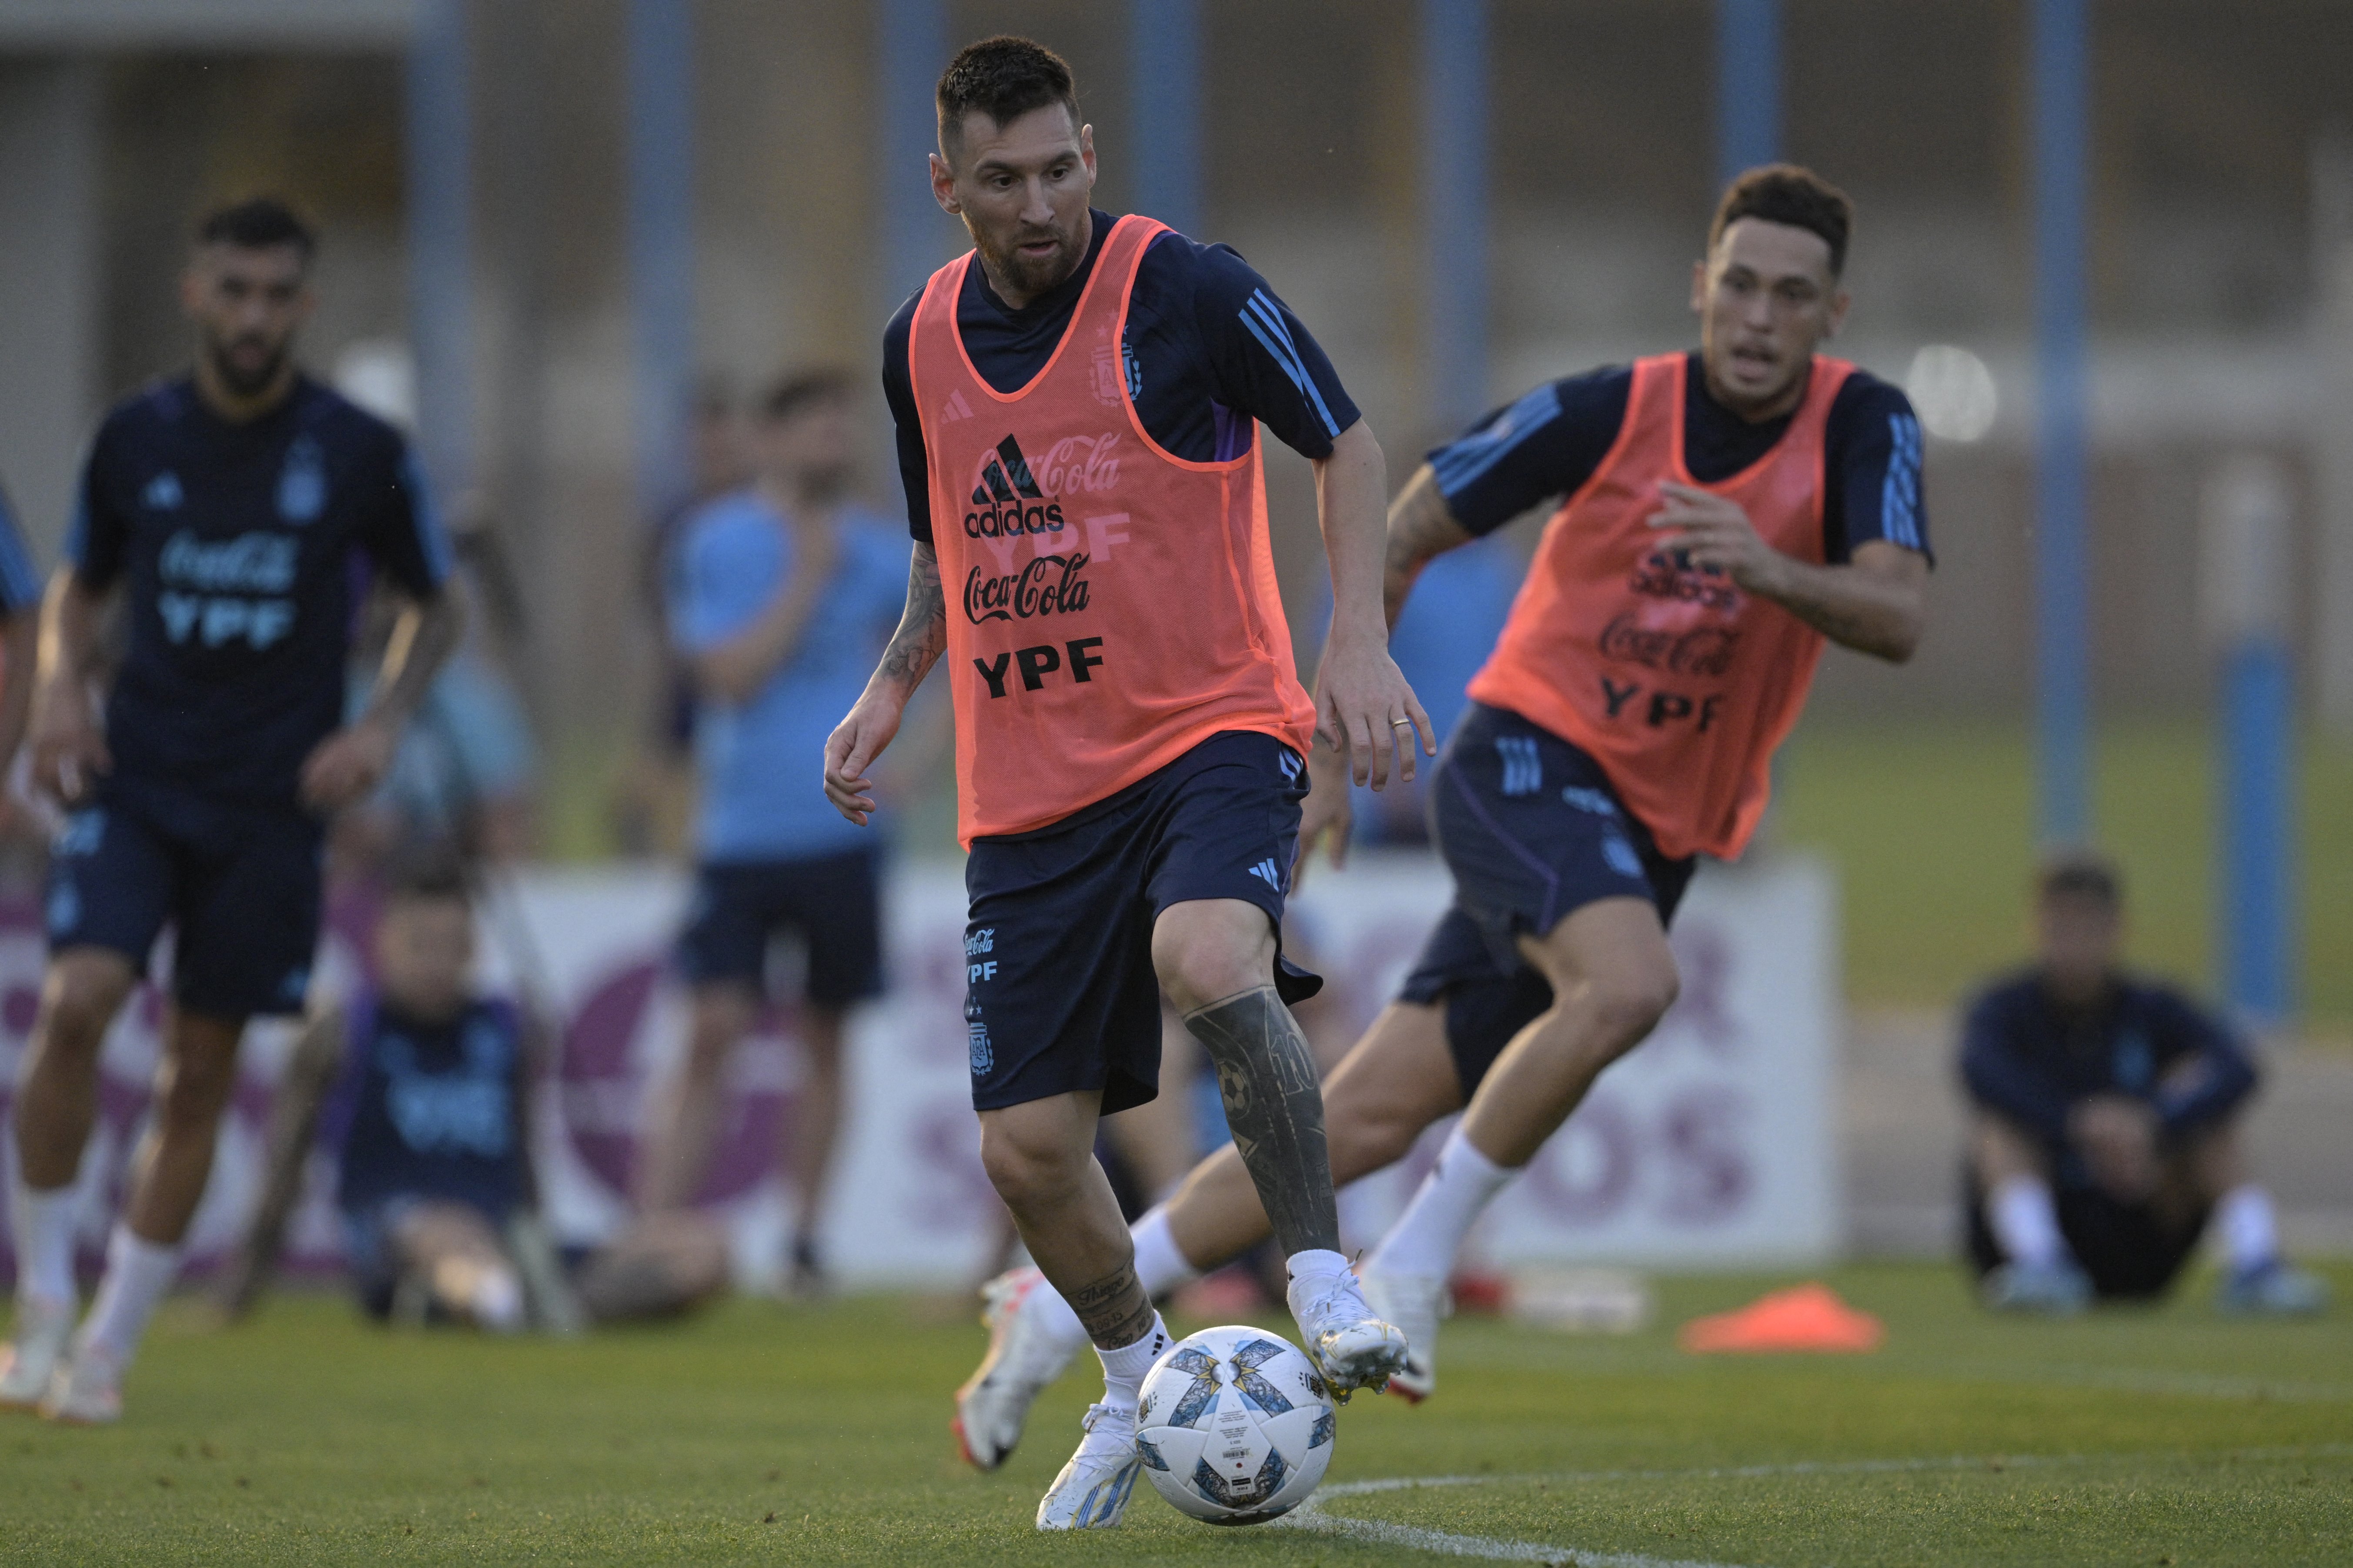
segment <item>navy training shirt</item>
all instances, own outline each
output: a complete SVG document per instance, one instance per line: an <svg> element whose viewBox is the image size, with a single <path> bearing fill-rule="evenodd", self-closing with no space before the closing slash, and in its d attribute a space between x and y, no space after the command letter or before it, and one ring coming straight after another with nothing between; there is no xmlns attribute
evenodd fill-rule
<svg viewBox="0 0 2353 1568"><path fill-rule="evenodd" d="M16 513L5 493L0 491L0 620L37 612L43 595L44 583L25 542Z"/></svg>
<svg viewBox="0 0 2353 1568"><path fill-rule="evenodd" d="M1255 271L1229 246L1199 244L1172 230L1155 237L1141 261L1130 299L1122 347L1129 395L1147 434L1168 453L1187 461L1228 461L1247 451L1260 420L1290 447L1311 459L1322 459L1360 416L1319 344ZM1114 219L1097 210L1087 256L1068 279L1023 308L1010 308L996 294L977 263L967 268L957 305L957 322L965 353L978 374L1000 393L1017 393L1047 364L1070 321ZM884 331L883 387L896 426L896 447L913 537L932 540L925 450L909 370L907 343L920 289L895 313Z"/></svg>
<svg viewBox="0 0 2353 1568"><path fill-rule="evenodd" d="M1549 383L1483 417L1459 439L1432 450L1427 458L1455 521L1474 536L1490 532L1535 506L1575 492L1590 479L1619 437L1630 398L1633 369L1621 364ZM1931 556L1921 483L1921 436L1916 417L1903 391L1859 369L1842 384L1829 410L1825 433L1824 560L1845 563L1857 545L1879 539ZM1750 424L1711 396L1697 353L1691 353L1685 379L1685 463L1694 479L1708 485L1730 479L1762 458L1785 434L1795 414Z"/></svg>
<svg viewBox="0 0 2353 1568"><path fill-rule="evenodd" d="M2064 1152L2070 1107L2093 1094L2120 1094L2142 1100L2155 1108L2164 1130L2174 1134L2211 1122L2237 1106L2253 1089L2257 1075L2243 1047L2220 1021L2169 987L2119 976L2102 1003L2085 1010L2064 1009L2052 998L2037 972L2028 971L1989 985L1966 1009L1960 1070L1971 1098L2038 1138L2052 1152Z"/></svg>
<svg viewBox="0 0 2353 1568"><path fill-rule="evenodd" d="M337 1203L345 1212L361 1212L395 1197L429 1198L466 1203L500 1222L525 1197L522 1096L524 1058L519 1015L503 1001L476 1000L453 1019L428 1023L404 1016L389 1001L364 992L346 1010L346 1070L322 1127L322 1137L341 1145Z"/></svg>
<svg viewBox="0 0 2353 1568"><path fill-rule="evenodd" d="M312 748L343 721L351 630L362 585L356 557L420 600L438 594L449 570L449 550L406 443L396 429L305 376L279 407L248 424L229 425L206 408L190 379L160 383L118 404L100 427L87 459L65 554L84 587L100 594L123 582L129 594L129 644L108 703L105 731L117 773L240 805L295 806L301 764Z"/></svg>

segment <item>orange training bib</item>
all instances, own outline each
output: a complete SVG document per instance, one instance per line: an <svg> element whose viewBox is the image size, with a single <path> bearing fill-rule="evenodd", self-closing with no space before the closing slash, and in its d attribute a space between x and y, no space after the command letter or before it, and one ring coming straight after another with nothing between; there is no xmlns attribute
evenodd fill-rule
<svg viewBox="0 0 2353 1568"><path fill-rule="evenodd" d="M1552 516L1495 651L1467 689L1472 700L1514 710L1591 753L1666 855L1737 857L1756 827L1768 798L1770 756L1800 714L1823 638L1780 606L1743 593L1726 575L1682 564L1646 522L1661 507L1660 480L1695 485L1683 460L1686 356L1679 353L1638 361L1625 419L1614 445L1592 477ZM1786 432L1763 458L1726 481L1701 487L1740 504L1766 542L1805 562L1821 563L1826 425L1831 405L1853 366L1818 356L1805 395Z"/></svg>
<svg viewBox="0 0 2353 1568"><path fill-rule="evenodd" d="M1145 248L1165 226L1131 215L1113 224L1060 344L1034 380L1012 395L997 392L970 364L955 317L971 253L934 273L919 301L909 337L910 374L926 448L934 539L946 604L948 675L955 714L960 838L1016 833L1047 826L1139 780L1221 730L1263 731L1304 752L1314 726L1313 703L1297 680L1271 558L1258 443L1229 462L1187 462L1162 450L1145 431L1129 398L1121 347L1130 293Z"/></svg>

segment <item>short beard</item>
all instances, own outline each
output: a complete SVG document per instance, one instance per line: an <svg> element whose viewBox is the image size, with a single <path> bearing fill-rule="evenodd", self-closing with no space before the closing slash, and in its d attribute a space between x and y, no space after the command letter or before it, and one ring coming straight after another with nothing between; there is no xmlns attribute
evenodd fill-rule
<svg viewBox="0 0 2353 1568"><path fill-rule="evenodd" d="M287 350L281 347L268 357L258 370L250 372L240 371L222 344L207 344L207 355L215 374L232 394L241 398L251 398L264 392L278 379L287 362Z"/></svg>
<svg viewBox="0 0 2353 1568"><path fill-rule="evenodd" d="M997 254L975 237L995 271L1016 290L1034 299L1063 282L1076 270L1078 258L1070 235L1057 235L1062 247L1050 261L1032 263L1019 257L1018 246Z"/></svg>

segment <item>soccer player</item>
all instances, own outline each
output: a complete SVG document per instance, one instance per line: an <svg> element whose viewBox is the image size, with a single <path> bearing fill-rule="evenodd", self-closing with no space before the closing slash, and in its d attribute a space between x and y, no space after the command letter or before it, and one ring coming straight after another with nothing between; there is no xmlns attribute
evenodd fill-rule
<svg viewBox="0 0 2353 1568"><path fill-rule="evenodd" d="M676 961L692 992L686 1058L665 1093L657 1096L636 1179L640 1212L655 1215L690 1205L703 1177L719 1125L724 1064L757 1020L771 939L788 931L805 942L807 959L800 1032L807 1060L790 1144L795 1211L790 1283L797 1294L816 1293L824 1282L816 1235L842 1109L842 1038L849 1008L882 990L879 847L807 785L835 721L856 699L899 616L906 589L903 558L883 521L849 500L854 440L850 386L838 372L814 372L785 378L764 398L754 431L760 474L754 484L712 500L685 521L670 573L670 630L697 683L701 869Z"/></svg>
<svg viewBox="0 0 2353 1568"><path fill-rule="evenodd" d="M311 232L280 202L258 198L204 220L181 289L196 337L194 374L147 387L113 408L93 438L62 563L47 590L33 724L36 779L72 811L54 847L46 910L51 957L14 1109L13 1205L19 1260L16 1339L0 1376L0 1401L78 1423L116 1419L121 1374L178 1265L182 1237L205 1188L247 1018L302 1009L318 932L324 819L373 787L459 625L457 603L444 589L448 551L400 435L297 369L293 342L313 308ZM99 1047L167 923L176 931L153 1124L134 1160L100 1292L70 1350L77 1173L95 1113ZM341 728L357 554L411 605L387 649L373 703ZM128 644L100 718L90 682L106 600L120 587L127 597Z"/></svg>
<svg viewBox="0 0 2353 1568"><path fill-rule="evenodd" d="M1678 982L1665 931L1701 854L1736 858L1765 810L1772 752L1798 718L1824 638L1895 663L1909 658L1924 627L1927 545L1920 491L1918 425L1900 391L1816 350L1841 324L1850 301L1841 283L1852 214L1847 197L1810 171L1778 164L1747 172L1723 195L1691 282L1702 347L1540 385L1430 455L1390 508L1385 600L1394 620L1423 565L1551 497L1564 497L1432 781L1434 833L1456 891L1401 990L1325 1084L1332 1170L1344 1184L1395 1162L1434 1121L1464 1109L1436 1165L1365 1268L1367 1297L1409 1335L1409 1364L1389 1385L1417 1400L1433 1390L1436 1331L1456 1250L1482 1210L1573 1110L1601 1069L1641 1042L1674 1000ZM1156 1295L1253 1246L1268 1226L1231 1149L1205 1160L1175 1198L1138 1221L1134 1241L1139 1288ZM1032 1399L1077 1351L1070 1307L1018 1270L993 1284L996 1333L980 1373L992 1442L1010 1448ZM1302 842L1345 833L1345 789L1320 755Z"/></svg>
<svg viewBox="0 0 2353 1568"><path fill-rule="evenodd" d="M6 797L7 782L27 723L36 668L39 607L43 591L40 576L26 548L16 512L4 492L0 492L0 814L16 810Z"/></svg>
<svg viewBox="0 0 2353 1568"><path fill-rule="evenodd" d="M2225 1026L2179 994L2126 973L2118 964L2123 908L2120 877L2105 858L2080 852L2055 857L2037 877L2037 956L2032 968L1989 986L1967 1009L1960 1067L1973 1109L1968 1176L1968 1255L1987 1304L1996 1310L2065 1315L2083 1310L2093 1298L2155 1298L2171 1283L2212 1220L2229 1262L2217 1301L2226 1312L2272 1316L2317 1313L2327 1303L2326 1283L2282 1258L2272 1198L2250 1174L2237 1121L2257 1082L2253 1063Z"/></svg>
<svg viewBox="0 0 2353 1568"><path fill-rule="evenodd" d="M1422 711L1387 652L1377 587L1383 469L1379 448L1307 331L1242 259L1134 216L1115 219L1089 206L1097 158L1065 63L1035 42L999 37L967 47L940 78L933 192L975 244L901 309L885 333L885 373L916 542L902 623L872 680L827 746L826 791L860 823L874 808L865 773L895 731L910 693L944 652L955 710L961 835L969 847L966 1025L984 1163L1029 1248L1102 1354L1107 1392L1086 1417L1087 1436L1039 1507L1040 1530L1116 1525L1139 1469L1132 1436L1140 1379L1170 1342L1134 1268L1126 1226L1092 1150L1098 1117L1155 1097L1162 987L1214 1062L1245 1169L1288 1261L1290 1302L1310 1352L1337 1392L1382 1384L1403 1359L1403 1339L1367 1309L1341 1252L1314 1064L1287 1005L1321 983L1282 962L1278 938L1312 734L1321 726L1361 774L1386 783L1394 749L1430 743ZM1255 420L1314 462L1335 610L1314 700L1297 681L1272 569ZM958 1426L969 1458L993 1468L1005 1450L967 1421Z"/></svg>

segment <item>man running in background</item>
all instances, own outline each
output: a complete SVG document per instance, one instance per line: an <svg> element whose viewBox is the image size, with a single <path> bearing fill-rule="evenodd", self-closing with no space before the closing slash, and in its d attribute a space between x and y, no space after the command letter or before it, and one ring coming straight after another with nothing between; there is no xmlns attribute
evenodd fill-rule
<svg viewBox="0 0 2353 1568"><path fill-rule="evenodd" d="M1287 1006L1321 983L1282 963L1278 938L1312 734L1320 727L1377 783L1427 734L1422 711L1387 652L1377 587L1383 468L1378 447L1311 336L1241 258L1135 216L1116 219L1088 205L1097 163L1067 66L1034 42L1001 37L969 46L939 79L934 196L965 222L976 248L937 273L887 328L884 363L916 542L903 621L872 680L827 746L826 790L844 814L862 823L874 807L864 773L892 738L911 693L944 651L955 710L961 835L969 847L966 1019L984 1163L1043 1274L1071 1300L1106 1373L1082 1443L1039 1507L1040 1530L1117 1525L1139 1470L1133 1434L1140 1381L1170 1341L1135 1273L1126 1225L1092 1151L1098 1118L1155 1095L1162 987L1214 1062L1243 1165L1288 1261L1290 1302L1309 1352L1338 1392L1381 1384L1403 1363L1403 1338L1367 1309L1341 1252L1314 1059ZM1336 610L1313 701L1296 679L1270 552L1256 419L1314 462ZM960 1413L966 1457L992 1468L1005 1449Z"/></svg>
<svg viewBox="0 0 2353 1568"><path fill-rule="evenodd" d="M1434 1389L1434 1342L1455 1253L1481 1211L1574 1110L1600 1071L1648 1035L1677 994L1666 929L1701 855L1736 858L1765 811L1772 752L1798 718L1824 638L1894 663L1908 659L1923 629L1928 559L1916 421L1898 390L1816 350L1841 323L1851 204L1811 172L1777 164L1746 173L1722 197L1691 287L1703 346L1542 385L1431 454L1390 509L1386 602L1394 621L1425 562L1561 496L1494 653L1478 675L1432 784L1434 832L1457 890L1401 991L1324 1086L1333 1173L1344 1184L1399 1159L1430 1124L1468 1105L1432 1171L1365 1268L1367 1297L1409 1335L1410 1363L1389 1386L1418 1399ZM1138 1221L1134 1237L1139 1288L1158 1295L1253 1246L1268 1224L1231 1149L1205 1160L1175 1198ZM991 1442L1009 1449L1035 1395L1081 1344L1068 1306L1018 1274L994 1287L1018 1306L1000 1315L967 1420L988 1418ZM1345 782L1320 757L1302 843L1346 832Z"/></svg>
<svg viewBox="0 0 2353 1568"><path fill-rule="evenodd" d="M117 405L94 437L62 565L47 592L33 724L36 780L72 810L54 849L47 909L50 961L13 1110L16 1160L10 1173L19 1263L16 1339L0 1376L0 1401L71 1422L106 1422L120 1415L120 1379L179 1263L181 1239L205 1188L247 1018L302 1010L318 931L324 819L373 787L459 627L458 605L444 590L448 549L400 435L297 369L292 345L312 310L312 234L282 205L264 198L206 218L181 292L197 335L194 374L151 386ZM176 931L153 1123L133 1160L101 1287L71 1350L76 1178L95 1113L99 1047L166 924ZM373 702L342 728L356 552L411 603L388 646ZM89 680L106 602L119 586L128 597L129 645L100 719Z"/></svg>
<svg viewBox="0 0 2353 1568"><path fill-rule="evenodd" d="M904 604L904 556L882 520L850 500L854 442L850 386L838 372L789 376L767 394L756 416L756 482L709 502L684 521L670 568L670 633L696 683L701 800L697 889L676 960L692 994L689 1045L676 1078L654 1099L637 1173L638 1205L649 1216L687 1207L702 1182L722 1122L724 1068L767 997L769 948L779 934L797 936L807 955L799 1029L805 1065L787 1142L795 1215L788 1285L797 1295L818 1293L824 1279L817 1235L842 1110L842 1041L848 1009L881 992L881 847L807 787L837 717L855 701Z"/></svg>

